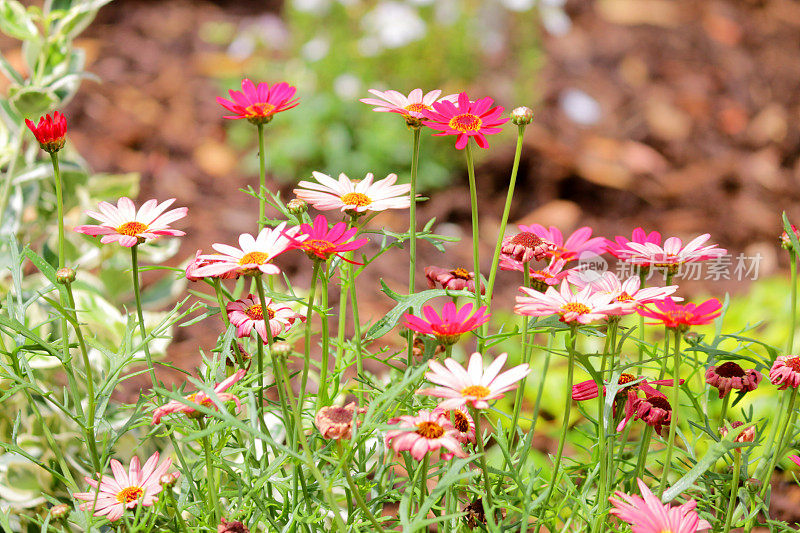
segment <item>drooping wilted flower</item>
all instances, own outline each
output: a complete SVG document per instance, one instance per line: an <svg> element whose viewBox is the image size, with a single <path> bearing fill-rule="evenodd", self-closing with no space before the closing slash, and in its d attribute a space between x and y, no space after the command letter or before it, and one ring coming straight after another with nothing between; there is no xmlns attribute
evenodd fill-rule
<svg viewBox="0 0 800 533"><path fill-rule="evenodd" d="M719 365L709 367L705 374L707 384L718 389L719 394L719 398L723 398L733 389L740 390L746 392L752 391L756 389L763 376L760 372L754 369L745 370L735 362L729 361Z"/></svg>
<svg viewBox="0 0 800 533"><path fill-rule="evenodd" d="M315 416L315 425L325 439L347 440L352 437L352 430L354 419L358 427L362 422L356 419L356 413L365 413L367 408L357 408L356 402L351 402L343 407L335 406L322 407Z"/></svg>

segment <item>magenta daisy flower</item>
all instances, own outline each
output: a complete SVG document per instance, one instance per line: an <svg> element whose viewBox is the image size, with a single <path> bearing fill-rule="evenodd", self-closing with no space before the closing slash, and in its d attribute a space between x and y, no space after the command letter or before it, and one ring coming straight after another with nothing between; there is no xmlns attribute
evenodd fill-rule
<svg viewBox="0 0 800 533"><path fill-rule="evenodd" d="M623 254L630 250L627 243L633 243L643 245L652 244L661 245L661 234L655 230L647 234L642 227L638 227L633 230L630 240L623 236L616 236L614 241L606 239L605 243L607 252L608 252L618 259L623 259ZM648 265L642 264L642 266L650 266Z"/></svg>
<svg viewBox="0 0 800 533"><path fill-rule="evenodd" d="M49 153L54 153L60 150L65 145L65 137L67 130L67 122L65 116L56 110L52 117L48 114L40 118L38 124L29 119L25 119L25 123L34 135L43 150Z"/></svg>
<svg viewBox="0 0 800 533"><path fill-rule="evenodd" d="M217 396L213 398L204 392L200 391L189 395L185 397L188 402L206 407L213 407L222 408L223 406L216 403L218 399L221 403L233 401L238 409L241 409L241 404L237 396L226 392L229 388L242 379L246 373L246 369L241 369L212 388ZM172 400L154 410L151 424L154 425L160 423L162 418L167 415L174 413L182 413L191 418L201 418L205 416L204 414L199 412L193 407L185 402L181 402L176 400Z"/></svg>
<svg viewBox="0 0 800 533"><path fill-rule="evenodd" d="M672 297L668 296L662 300L654 302L655 310L647 307L637 309L638 313L647 318L651 318L658 321L647 324L663 324L667 327L687 331L691 325L707 325L722 314L722 304L716 298L712 298L698 305L692 303L678 304Z"/></svg>
<svg viewBox="0 0 800 533"><path fill-rule="evenodd" d="M420 410L416 416L406 415L389 420L388 424L397 425L402 429L387 431L385 438L385 445L397 453L408 451L415 460L420 461L428 453L444 448L446 455L450 456L454 455L463 458L467 456L460 443L458 433L444 414L440 411L430 412L426 410Z"/></svg>
<svg viewBox="0 0 800 533"><path fill-rule="evenodd" d="M475 409L485 409L489 407L489 401L502 398L505 393L516 388L518 382L527 376L531 370L527 364L521 364L506 371L500 372L507 359L507 353L501 354L484 369L483 356L477 352L471 355L467 369L451 358L446 358L444 365L432 359L428 362L430 371L426 373L426 378L438 387L417 390L417 394L445 398L439 405L439 409L448 410L471 404Z"/></svg>
<svg viewBox="0 0 800 533"><path fill-rule="evenodd" d="M157 200L153 199L147 201L137 210L135 205L130 198L122 197L118 201L116 206L107 202L100 202L98 206L100 212L86 211L87 215L100 221L102 225L84 225L73 227L74 231L92 236L101 235L101 244L116 242L125 247L130 247L165 236L184 236L185 232L170 228L169 224L186 216L187 212L187 207L178 208L166 211L175 199L170 199L159 204Z"/></svg>
<svg viewBox="0 0 800 533"><path fill-rule="evenodd" d="M513 313L530 316L546 316L555 314L559 315L561 321L566 323L575 322L583 325L615 315L624 314L624 310L621 302L615 302L613 295L601 293L593 293L590 286L585 287L577 293L573 293L569 283L565 281L561 285L559 290L551 286L543 293L536 290L524 287L518 288L524 295L515 297L517 302Z"/></svg>
<svg viewBox="0 0 800 533"><path fill-rule="evenodd" d="M642 497L626 494L618 490L609 500L613 507L610 513L631 524L633 533L694 533L698 531L711 529L711 525L708 521L701 519L695 510L697 503L693 499L682 505L675 507L663 503L652 493L641 479L637 479Z"/></svg>
<svg viewBox="0 0 800 533"><path fill-rule="evenodd" d="M665 240L663 246L653 242L640 243L629 241L624 249L617 249L618 258L635 265L664 267L676 269L682 264L708 260L724 256L728 251L713 245L705 245L706 241L710 238L710 234L704 234L695 238L684 246L682 239L675 237L671 237Z"/></svg>
<svg viewBox="0 0 800 533"><path fill-rule="evenodd" d="M92 509L94 516L105 516L111 523L121 518L127 509L133 509L140 505L144 507L153 506L159 499L155 496L163 490L159 479L166 474L172 463L171 457L158 465L159 453L155 452L141 468L139 457L133 456L127 473L118 460L113 459L109 462L114 476L102 475L99 482L95 479L85 477L86 482L94 489L87 492L72 494L76 499L85 501L79 506L80 510ZM176 478L179 473L172 473Z"/></svg>
<svg viewBox="0 0 800 533"><path fill-rule="evenodd" d="M437 101L457 101L458 95L449 95L440 99L441 90L434 90L424 94L422 90L418 88L411 91L408 96L393 90L381 91L372 89L368 91L379 98L370 98L359 99L363 103L374 106L374 112L390 112L397 113L403 116L409 125L419 127L423 117L422 110L433 110L433 104Z"/></svg>
<svg viewBox="0 0 800 533"><path fill-rule="evenodd" d="M486 313L486 306L482 306L473 313L474 305L469 303L457 309L454 302L446 302L443 308L441 318L436 312L432 306L423 306L422 311L424 318L404 313L404 326L419 333L432 335L440 342L447 345L456 343L461 335L477 328L488 321L491 315Z"/></svg>
<svg viewBox="0 0 800 533"><path fill-rule="evenodd" d="M271 87L265 83L260 83L256 86L250 79L245 78L241 83L242 91L229 90L231 101L221 97L217 97L217 102L233 114L222 118L229 119L246 119L255 124L262 124L270 122L275 114L293 108L299 104L299 99L293 99L297 89L284 82L276 84Z"/></svg>
<svg viewBox="0 0 800 533"><path fill-rule="evenodd" d="M273 258L292 248L292 239L301 230L297 226L285 231L286 221L273 228L263 228L255 238L249 234L241 234L239 238L240 248L218 243L211 245L219 254L200 255L199 259L210 262L193 270L193 275L197 277L218 276L223 277L238 274L251 275L261 273L271 275L275 275L281 272L280 268L272 263Z"/></svg>
<svg viewBox="0 0 800 533"><path fill-rule="evenodd" d="M447 290L466 290L470 292L475 292L475 276L473 272L470 272L463 268L447 269L435 266L425 267L425 274L427 281L428 287L432 289L438 286ZM485 286L481 281L481 294L485 293Z"/></svg>
<svg viewBox="0 0 800 533"><path fill-rule="evenodd" d="M504 111L502 106L491 107L494 101L488 97L472 102L465 92L458 94L458 99L456 103L446 100L433 103L433 110L421 110L422 114L427 120L423 120L423 124L440 132L433 135L438 136L457 135L456 149L465 149L470 137L474 137L479 147L487 149L488 145L485 136L502 132L501 125L507 122L510 118L500 118Z"/></svg>
<svg viewBox="0 0 800 533"><path fill-rule="evenodd" d="M631 276L623 282L614 272L607 271L599 278L590 282L586 281L584 275L580 272L575 272L569 278L570 282L581 288L590 287L593 293L611 295L614 302L620 303L622 311L620 314L630 314L635 312L636 308L642 305L657 302L677 291L678 286L674 285L663 287L653 287L641 288L641 279L637 276Z"/></svg>
<svg viewBox="0 0 800 533"><path fill-rule="evenodd" d="M249 337L254 328L265 345L269 340L266 333L266 327L264 319L264 312L266 311L270 328L270 335L272 339L291 329L295 323L305 321L305 316L295 312L287 305L267 298L265 307L261 304L257 296L251 294L245 298L230 302L225 306L231 324L237 327L237 337L242 338Z"/></svg>
<svg viewBox="0 0 800 533"><path fill-rule="evenodd" d="M770 369L769 376L771 383L775 385L780 385L778 390L783 390L790 387L795 389L800 387L800 356L794 355L786 355L782 356L778 356Z"/></svg>
<svg viewBox="0 0 800 533"><path fill-rule="evenodd" d="M517 227L523 232L532 233L544 241L552 244L552 249L546 254L552 257L569 261L580 258L584 254L590 254L602 255L606 250L606 239L602 237L591 238L592 230L589 226L580 227L565 240L560 230L552 225L549 229L535 223L528 226L521 225Z"/></svg>
<svg viewBox="0 0 800 533"><path fill-rule="evenodd" d="M730 360L719 365L709 367L705 374L707 384L718 389L719 395L719 399L725 397L731 390L735 389L744 392L749 392L755 390L763 377L762 373L755 369L744 370L741 366Z"/></svg>
<svg viewBox="0 0 800 533"><path fill-rule="evenodd" d="M343 173L339 175L338 181L325 174L318 172L312 172L316 182L300 181L298 185L303 188L293 189L294 194L299 198L309 203L315 208L322 211L337 209L343 211L359 214L369 211L382 211L388 209L402 209L409 208L410 204L409 192L410 184L395 185L397 174L389 174L386 178L373 182L374 177L372 173L368 173L363 181L351 180Z"/></svg>
<svg viewBox="0 0 800 533"><path fill-rule="evenodd" d="M302 224L296 237L289 236L294 248L304 250L311 258L316 257L323 260L327 260L332 256L338 256L347 261L353 263L339 254L343 252L356 250L367 243L369 239L363 238L350 241L358 232L357 228L348 229L348 225L342 222L337 223L329 229L328 222L324 215L319 215L314 219L313 225Z"/></svg>

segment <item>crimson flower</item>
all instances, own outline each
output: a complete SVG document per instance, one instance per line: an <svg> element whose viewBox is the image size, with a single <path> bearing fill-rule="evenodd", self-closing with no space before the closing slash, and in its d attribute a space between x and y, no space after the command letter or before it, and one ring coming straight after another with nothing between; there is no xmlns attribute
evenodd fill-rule
<svg viewBox="0 0 800 533"><path fill-rule="evenodd" d="M299 103L298 99L292 99L296 92L296 87L291 86L284 82L276 84L271 87L265 83L260 83L256 86L250 79L245 78L241 83L242 91L229 90L231 101L221 97L217 97L217 102L233 114L222 118L231 119L246 119L256 125L270 122L275 114L296 107Z"/></svg>
<svg viewBox="0 0 800 533"><path fill-rule="evenodd" d="M486 314L487 306L482 306L473 313L474 307L472 303L465 304L458 310L453 302L448 302L443 306L441 318L432 306L423 306L422 311L424 318L405 313L403 317L405 326L414 331L435 336L439 342L447 345L456 343L461 334L474 330L489 320L490 315Z"/></svg>
<svg viewBox="0 0 800 533"><path fill-rule="evenodd" d="M64 115L57 111L55 111L52 117L48 114L40 118L38 124L28 119L24 121L39 143L42 149L49 153L54 153L60 150L65 145L65 136L67 129L67 122Z"/></svg>
<svg viewBox="0 0 800 533"><path fill-rule="evenodd" d="M432 103L433 110L421 109L420 112L429 120L424 120L422 124L440 132L433 135L438 136L457 135L456 148L460 150L466 147L470 137L474 137L479 147L484 148L488 147L485 135L500 133L502 130L501 125L507 122L510 118L500 118L504 111L502 106L492 107L493 99L486 97L473 102L469 98L466 93L461 92L456 103L445 100Z"/></svg>
<svg viewBox="0 0 800 533"><path fill-rule="evenodd" d="M649 324L657 324L662 323L667 327L684 331L694 325L707 325L721 315L722 304L716 298L712 298L698 305L691 303L681 305L676 302L668 295L665 299L654 303L656 310L646 307L637 309L638 313L647 318L651 318L658 321Z"/></svg>
<svg viewBox="0 0 800 533"><path fill-rule="evenodd" d="M329 228L327 218L323 215L319 215L314 219L313 225L302 224L298 233L293 236L287 235L292 242L293 248L304 250L311 258L316 257L325 261L335 255L351 263L358 264L339 255L343 252L357 250L369 241L365 238L350 241L358 232L357 228L348 228L347 224L340 222Z"/></svg>

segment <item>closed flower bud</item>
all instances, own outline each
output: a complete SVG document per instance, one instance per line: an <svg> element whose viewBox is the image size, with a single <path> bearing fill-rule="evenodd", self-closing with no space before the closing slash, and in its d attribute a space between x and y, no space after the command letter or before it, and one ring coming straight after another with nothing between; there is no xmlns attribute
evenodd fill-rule
<svg viewBox="0 0 800 533"><path fill-rule="evenodd" d="M250 533L249 529L240 521L228 521L223 518L217 528L217 533Z"/></svg>
<svg viewBox="0 0 800 533"><path fill-rule="evenodd" d="M512 110L511 114L511 118L513 123L520 126L527 125L531 123L533 119L533 110L528 107L522 106L516 108Z"/></svg>
<svg viewBox="0 0 800 533"><path fill-rule="evenodd" d="M25 120L26 124L36 138L43 150L49 153L56 153L65 146L65 136L67 129L67 121L63 114L56 111L52 116L46 115L40 118L38 124L28 119Z"/></svg>
<svg viewBox="0 0 800 533"><path fill-rule="evenodd" d="M173 487L176 483L179 477L179 473L174 472L172 473L168 473L161 476L160 481L161 486L165 488L169 488Z"/></svg>
<svg viewBox="0 0 800 533"><path fill-rule="evenodd" d="M272 344L272 350L275 355L285 357L293 353L293 349L290 344L284 341L279 341Z"/></svg>
<svg viewBox="0 0 800 533"><path fill-rule="evenodd" d="M50 511L51 520L55 521L64 520L70 515L71 509L69 505L65 504L60 504L52 507Z"/></svg>
<svg viewBox="0 0 800 533"><path fill-rule="evenodd" d="M303 200L298 198L294 198L287 203L286 207L289 212L294 215L298 215L304 213L308 211L308 204Z"/></svg>
<svg viewBox="0 0 800 533"><path fill-rule="evenodd" d="M76 277L76 273L73 269L66 267L62 268L59 268L56 273L56 278L57 282L64 285L69 284L75 281Z"/></svg>

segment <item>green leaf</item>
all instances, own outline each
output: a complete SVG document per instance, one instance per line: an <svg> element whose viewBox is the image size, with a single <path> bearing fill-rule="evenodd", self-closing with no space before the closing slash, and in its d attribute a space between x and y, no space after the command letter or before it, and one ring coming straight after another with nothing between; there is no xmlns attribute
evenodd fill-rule
<svg viewBox="0 0 800 533"><path fill-rule="evenodd" d="M434 289L408 295L403 295L396 293L390 289L381 278L382 291L398 303L395 307L373 325L365 335L365 340L370 341L380 337L392 329L398 322L404 313L410 308L414 314L419 313L421 308L424 303L433 298L441 296L456 297L460 296L469 297L473 297L475 294L467 291L454 291L450 290Z"/></svg>
<svg viewBox="0 0 800 533"><path fill-rule="evenodd" d="M51 92L42 88L30 87L25 87L21 88L13 87L9 89L9 102L22 116L35 119L50 110L60 100Z"/></svg>
<svg viewBox="0 0 800 533"><path fill-rule="evenodd" d="M30 40L38 37L38 31L30 16L23 5L16 0L0 0L0 30L7 35L20 40Z"/></svg>

